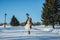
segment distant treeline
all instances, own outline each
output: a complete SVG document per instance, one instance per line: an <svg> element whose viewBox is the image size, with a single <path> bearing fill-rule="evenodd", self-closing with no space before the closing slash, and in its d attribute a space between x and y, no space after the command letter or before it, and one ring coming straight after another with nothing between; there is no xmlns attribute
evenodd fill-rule
<svg viewBox="0 0 60 40"><path fill-rule="evenodd" d="M17 26L25 26L26 24L26 22L23 22L21 24L15 16L14 14L12 18L11 17L11 22L9 23L5 22L7 23L0 23L0 27L1 26L5 24L6 25ZM39 22L33 22L35 23L32 22L33 27L34 26L42 24Z"/></svg>

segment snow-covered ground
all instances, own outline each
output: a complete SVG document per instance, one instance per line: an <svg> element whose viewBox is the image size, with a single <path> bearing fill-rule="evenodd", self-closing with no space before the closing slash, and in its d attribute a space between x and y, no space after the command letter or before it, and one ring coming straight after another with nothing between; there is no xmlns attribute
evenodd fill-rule
<svg viewBox="0 0 60 40"><path fill-rule="evenodd" d="M55 29L52 28L52 26L47 26L42 25L38 26L33 26L31 30L31 34L29 35L26 29L22 26L13 27L11 26L6 26L6 28L3 27L5 26L0 26L0 40L60 40L60 26L55 26Z"/></svg>

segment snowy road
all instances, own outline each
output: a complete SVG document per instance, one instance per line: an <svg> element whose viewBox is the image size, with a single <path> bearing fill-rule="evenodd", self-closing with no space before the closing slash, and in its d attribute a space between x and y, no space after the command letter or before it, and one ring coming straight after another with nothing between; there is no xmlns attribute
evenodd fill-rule
<svg viewBox="0 0 60 40"><path fill-rule="evenodd" d="M5 27L7 28L0 27L0 40L60 40L60 29L54 29L46 27L46 28L38 26L39 27L33 27L31 30L31 34L29 35L27 31L27 30L24 29L24 27L19 27L21 26L17 27Z"/></svg>

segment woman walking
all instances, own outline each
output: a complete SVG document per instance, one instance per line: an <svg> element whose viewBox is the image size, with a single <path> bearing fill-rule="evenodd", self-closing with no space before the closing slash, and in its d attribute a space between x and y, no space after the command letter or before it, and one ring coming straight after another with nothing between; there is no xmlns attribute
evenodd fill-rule
<svg viewBox="0 0 60 40"><path fill-rule="evenodd" d="M28 12L26 15L27 17L25 29L29 30L28 31L28 34L30 34L30 31L32 27L32 19L30 18Z"/></svg>

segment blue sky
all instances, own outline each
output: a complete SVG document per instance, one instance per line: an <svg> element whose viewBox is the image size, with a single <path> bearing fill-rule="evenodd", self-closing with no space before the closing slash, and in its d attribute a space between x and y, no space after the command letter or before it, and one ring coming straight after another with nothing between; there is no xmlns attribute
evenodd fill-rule
<svg viewBox="0 0 60 40"><path fill-rule="evenodd" d="M4 14L7 13L7 23L9 23L10 22L13 15L17 16L16 17L19 21L20 22L25 22L26 20L26 13L29 13L31 18L32 18L32 21L35 22L41 22L41 17L42 11L41 13L43 5L44 1L45 0L0 0L0 23L4 23Z"/></svg>

